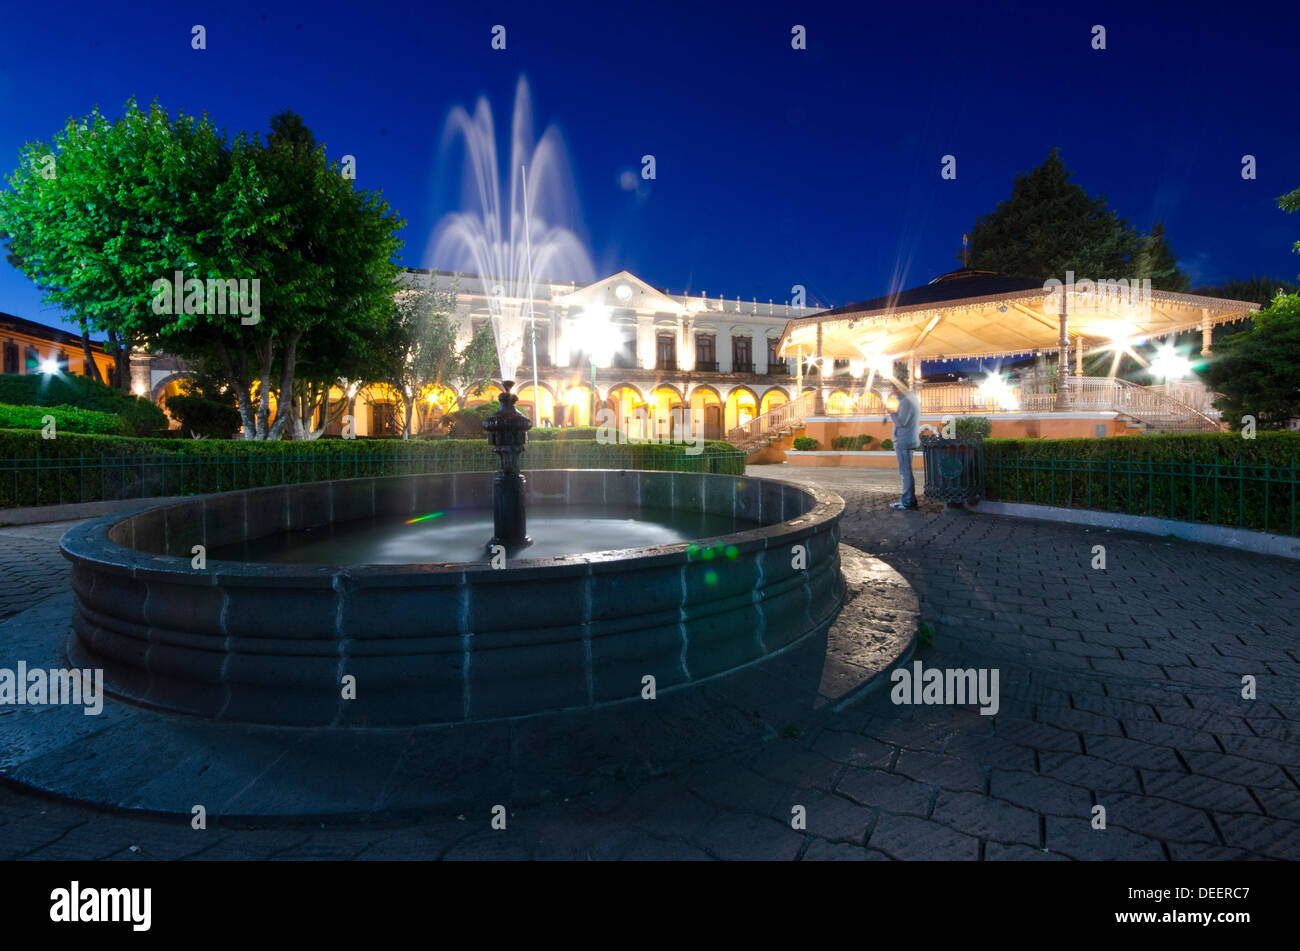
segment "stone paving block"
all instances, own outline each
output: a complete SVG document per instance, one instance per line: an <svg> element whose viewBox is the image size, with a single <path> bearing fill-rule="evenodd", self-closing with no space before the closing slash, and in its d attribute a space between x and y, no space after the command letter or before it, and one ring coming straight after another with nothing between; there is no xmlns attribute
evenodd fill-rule
<svg viewBox="0 0 1300 951"><path fill-rule="evenodd" d="M1285 788L1292 786L1283 770L1276 765L1232 755L1198 751L1187 751L1182 755L1193 773L1204 775L1245 786L1266 786L1270 788Z"/></svg>
<svg viewBox="0 0 1300 951"><path fill-rule="evenodd" d="M849 797L810 789L802 789L792 793L789 802L773 810L771 818L790 825L794 817L793 807L803 805L806 822L805 832L820 839L847 842L861 846L865 841L867 831L876 815L876 809L858 803Z"/></svg>
<svg viewBox="0 0 1300 951"><path fill-rule="evenodd" d="M1004 845L998 842L986 842L985 853L985 861L1071 861L1068 857L1062 854L1021 844Z"/></svg>
<svg viewBox="0 0 1300 951"><path fill-rule="evenodd" d="M803 855L803 861L890 861L890 857L881 852L859 846L832 842L814 838Z"/></svg>
<svg viewBox="0 0 1300 951"><path fill-rule="evenodd" d="M1095 757L1054 753L1042 753L1039 758L1039 767L1042 774L1055 779L1087 789L1103 788L1141 792L1137 768L1121 763L1116 763Z"/></svg>
<svg viewBox="0 0 1300 951"><path fill-rule="evenodd" d="M994 798L972 793L941 791L930 818L964 833L986 839L994 839L1007 844L1018 842L1036 845L1039 838L1039 822L1036 812Z"/></svg>
<svg viewBox="0 0 1300 951"><path fill-rule="evenodd" d="M835 791L865 806L876 807L888 812L910 814L923 817L928 814L934 794L932 787L904 776L878 770L851 768L840 778Z"/></svg>
<svg viewBox="0 0 1300 951"><path fill-rule="evenodd" d="M1205 776L1180 772L1139 769L1143 786L1147 795L1170 800L1200 809L1225 812L1241 812L1259 814L1261 809L1246 787L1225 782Z"/></svg>
<svg viewBox="0 0 1300 951"><path fill-rule="evenodd" d="M1222 831L1227 846L1246 850L1269 858L1292 859L1300 852L1300 822L1261 816L1231 815L1216 815L1215 819Z"/></svg>
<svg viewBox="0 0 1300 951"><path fill-rule="evenodd" d="M875 766L886 767L894 760L895 748L871 738L830 729L825 729L819 734L813 745L814 751L838 763L861 767Z"/></svg>
<svg viewBox="0 0 1300 951"><path fill-rule="evenodd" d="M895 766L895 772L915 780L953 790L968 790L983 793L985 784L985 769L963 757L908 750L903 750Z"/></svg>
<svg viewBox="0 0 1300 951"><path fill-rule="evenodd" d="M1123 793L1112 793L1102 790L1097 793L1098 803L1106 808L1107 828L1123 828L1165 841L1221 843L1220 839L1204 810L1164 799Z"/></svg>
<svg viewBox="0 0 1300 951"><path fill-rule="evenodd" d="M793 830L787 821L783 823L765 816L736 813L723 813L704 831L690 841L707 853L720 859L750 861L791 860L797 856L803 841L803 833Z"/></svg>
<svg viewBox="0 0 1300 951"><path fill-rule="evenodd" d="M882 813L868 841L869 846L879 850L894 858L908 860L920 859L949 861L954 860L976 860L979 856L979 840L931 821L905 816Z"/></svg>
<svg viewBox="0 0 1300 951"><path fill-rule="evenodd" d="M1083 738L1088 756L1135 767L1140 766L1177 771L1181 766L1174 751L1166 747L1119 737L1084 734Z"/></svg>
<svg viewBox="0 0 1300 951"><path fill-rule="evenodd" d="M1110 826L1103 830L1093 829L1089 819L1070 819L1048 816L1046 820L1046 842L1049 849L1080 860L1131 861L1158 861L1167 858L1158 840Z"/></svg>
<svg viewBox="0 0 1300 951"><path fill-rule="evenodd" d="M1066 816L1089 816L1092 805L1092 799L1089 790L1048 777L1021 771L993 769L990 779L990 795L1038 813Z"/></svg>

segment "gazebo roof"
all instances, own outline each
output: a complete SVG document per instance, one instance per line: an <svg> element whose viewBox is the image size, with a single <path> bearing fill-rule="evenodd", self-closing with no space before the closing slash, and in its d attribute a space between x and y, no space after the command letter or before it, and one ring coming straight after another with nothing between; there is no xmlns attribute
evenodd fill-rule
<svg viewBox="0 0 1300 951"><path fill-rule="evenodd" d="M822 356L834 359L852 359L877 354L899 357L913 352L920 359L995 357L1058 350L1060 306L1063 300L1068 307L1068 328L1072 346L1081 341L1087 348L1119 339L1133 342L1202 326L1207 319L1213 325L1245 318L1259 307L1253 303L1155 290L1147 292L1124 281L1095 285L1082 281L1060 288L1036 279L1011 277L986 271L963 269L940 276L926 285L789 321L781 338L780 353L784 356L815 353L818 324L822 330Z"/></svg>

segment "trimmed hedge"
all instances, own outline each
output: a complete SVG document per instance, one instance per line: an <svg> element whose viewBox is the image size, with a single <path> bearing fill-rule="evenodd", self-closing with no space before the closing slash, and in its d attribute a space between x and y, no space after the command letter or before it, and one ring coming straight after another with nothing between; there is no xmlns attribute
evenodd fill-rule
<svg viewBox="0 0 1300 951"><path fill-rule="evenodd" d="M867 434L859 434L855 435L837 436L832 439L832 450L845 451L864 451L869 444L874 441L874 436Z"/></svg>
<svg viewBox="0 0 1300 951"><path fill-rule="evenodd" d="M275 441L147 439L69 434L50 441L42 439L39 432L0 430L0 507L6 507L193 494L317 480L429 472L495 470L495 456L486 440L353 440ZM525 469L556 468L623 468L744 474L745 456L727 443L705 442L702 454L690 455L683 446L603 445L593 440L548 440L528 446L522 458Z"/></svg>
<svg viewBox="0 0 1300 951"><path fill-rule="evenodd" d="M15 406L0 404L0 429L24 429L43 430L45 416L53 416L55 425L55 438L64 433L85 433L111 435L129 435L130 430L123 418L115 414L83 409L72 406Z"/></svg>
<svg viewBox="0 0 1300 951"><path fill-rule="evenodd" d="M1106 511L1236 527L1288 535L1300 534L1300 484L1300 432L1258 432L1253 440L1234 433L1140 435L1095 439L984 439L985 498L995 501L1019 502Z"/></svg>
<svg viewBox="0 0 1300 951"><path fill-rule="evenodd" d="M0 404L19 406L67 406L120 415L126 423L129 433L143 436L168 428L167 417L160 408L148 400L133 396L85 377L61 374L53 375L36 374L32 375L2 374L0 378Z"/></svg>
<svg viewBox="0 0 1300 951"><path fill-rule="evenodd" d="M793 449L797 451L815 451L818 447L818 440L811 437L802 436L793 438L792 445Z"/></svg>

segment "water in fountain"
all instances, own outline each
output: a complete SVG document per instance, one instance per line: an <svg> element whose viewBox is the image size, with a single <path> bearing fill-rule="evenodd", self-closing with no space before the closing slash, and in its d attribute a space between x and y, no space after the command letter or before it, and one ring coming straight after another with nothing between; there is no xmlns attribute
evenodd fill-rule
<svg viewBox="0 0 1300 951"><path fill-rule="evenodd" d="M517 380L535 285L543 281L593 281L594 266L576 231L576 195L562 138L553 125L534 144L531 99L527 82L521 77L517 85L510 132L509 163L499 165L495 125L490 104L480 97L472 114L457 106L447 118L443 140L444 150L463 142L462 211L444 216L435 230L431 258L434 266L481 275L486 289L502 380ZM527 231L521 168L527 166Z"/></svg>

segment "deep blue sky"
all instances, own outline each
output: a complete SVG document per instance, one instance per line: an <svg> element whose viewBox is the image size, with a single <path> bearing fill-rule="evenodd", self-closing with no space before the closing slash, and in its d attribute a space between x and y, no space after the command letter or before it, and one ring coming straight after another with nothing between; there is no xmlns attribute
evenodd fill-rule
<svg viewBox="0 0 1300 951"><path fill-rule="evenodd" d="M466 2L167 3L9 3L0 40L0 168L8 175L24 140L48 140L70 115L84 116L96 104L115 116L128 96L189 112L207 111L226 130L264 130L271 114L290 107L302 115L332 156L357 155L359 187L378 188L408 222L403 264L421 266L434 223L451 206L458 167L438 166L440 134L449 108L487 94L502 125L521 73L532 86L536 126L556 123L565 135L579 195L583 233L600 276L624 267L668 290L785 300L793 283L806 285L811 300L831 306L877 296L899 281L909 287L955 267L962 233L1009 193L1014 174L1038 164L1055 144L1078 182L1144 229L1160 217L1194 284L1257 274L1293 278L1300 266L1289 246L1300 236L1300 218L1276 210L1275 198L1300 184L1296 129L1295 40L1300 14L1294 4L1041 3L690 3L599 4ZM61 316L19 272L0 262L0 310L52 324ZM657 157L658 178L642 196L622 189L618 179L647 153ZM190 50L190 26L208 27L208 50ZM940 156L957 156L957 181L940 180ZM807 26L809 50L790 49L790 27ZM507 51L489 49L491 26L507 26ZM1107 26L1107 50L1090 49L1091 25ZM1258 159L1258 180L1241 180L1241 155Z"/></svg>

